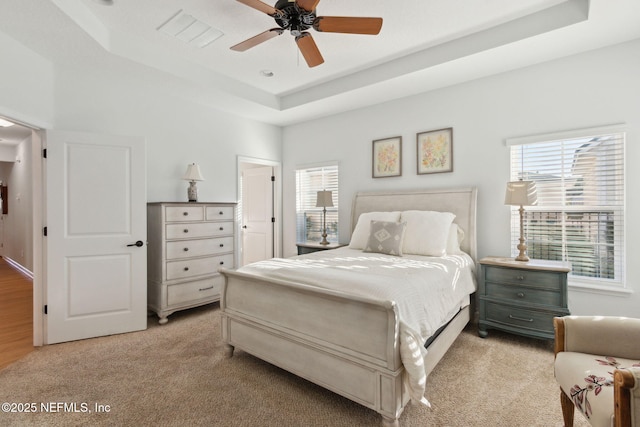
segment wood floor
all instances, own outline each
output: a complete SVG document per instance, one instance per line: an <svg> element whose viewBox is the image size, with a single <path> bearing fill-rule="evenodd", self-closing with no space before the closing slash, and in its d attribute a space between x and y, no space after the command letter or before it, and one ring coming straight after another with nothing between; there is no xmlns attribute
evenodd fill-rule
<svg viewBox="0 0 640 427"><path fill-rule="evenodd" d="M33 350L33 288L31 279L7 263L5 259L0 257L0 369L21 358Z"/></svg>

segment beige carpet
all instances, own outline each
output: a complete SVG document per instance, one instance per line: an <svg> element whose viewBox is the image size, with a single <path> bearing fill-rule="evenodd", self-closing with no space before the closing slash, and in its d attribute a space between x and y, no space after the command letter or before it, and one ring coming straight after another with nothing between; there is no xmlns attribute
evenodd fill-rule
<svg viewBox="0 0 640 427"><path fill-rule="evenodd" d="M194 425L221 426L379 426L381 418L377 413L239 351L230 359L224 358L220 336L220 321L218 304L173 314L168 324L159 327L156 317L150 317L147 331L48 346L38 349L23 359L0 371L0 402L35 403L39 413L0 413L0 426L58 425L181 426ZM528 339L492 331L487 339L479 338L473 327L467 327L429 378L426 396L432 403L432 409L408 404L400 420L404 427L445 426L539 426L550 427L562 425L558 391L552 372L553 352L550 342ZM92 412L70 412L42 413L39 406L44 402L77 405L77 411L88 409ZM580 414L576 414L576 426L588 426ZM108 406L108 412L95 413L96 405Z"/></svg>

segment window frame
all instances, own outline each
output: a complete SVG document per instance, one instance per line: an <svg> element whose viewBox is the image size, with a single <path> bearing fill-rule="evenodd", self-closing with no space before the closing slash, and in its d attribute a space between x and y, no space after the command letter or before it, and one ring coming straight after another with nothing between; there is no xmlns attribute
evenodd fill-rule
<svg viewBox="0 0 640 427"><path fill-rule="evenodd" d="M621 251L621 255L616 255L613 261L617 277L610 279L595 277L580 276L573 274L569 274L569 286L576 288L582 288L599 291L606 291L610 293L629 293L626 282L627 272L627 240L625 223L627 222L626 205L627 172L626 149L627 128L625 124L615 124L606 126L579 129L560 132L506 139L506 144L509 149L509 170L510 180L517 180L515 160L511 153L514 146L530 145L574 140L582 138L596 138L602 136L621 134L622 166L622 206L614 208L622 222L622 231L619 236L623 241L613 247ZM511 206L511 229L510 234L512 252L519 237L519 222L518 207ZM574 207L564 203L561 207L563 212L579 211L584 212L590 212L594 205L578 205ZM555 212L554 206L543 207L529 206L525 208L525 231L527 227L526 212ZM605 212L604 205L595 205L600 212ZM565 234L561 244L566 245ZM518 225L514 227L514 221L518 221Z"/></svg>
<svg viewBox="0 0 640 427"><path fill-rule="evenodd" d="M316 191L327 190L332 191L332 196L334 207L327 207L327 225L328 233L327 240L331 243L339 243L339 208L340 164L336 161L304 165L300 165L295 168L295 180L296 208L295 212L296 224L296 243L302 243L320 241L321 237L318 239L312 239L302 238L309 235L304 233L306 229L303 223L306 219L301 212L311 212L314 216L318 216L322 217L323 208L315 207ZM330 169L335 168L335 185L325 183L323 177L323 184L319 186L314 186L308 190L305 198L307 201L307 208L301 207L300 193L299 182L301 172L307 172L325 168ZM336 226L329 227L330 222Z"/></svg>

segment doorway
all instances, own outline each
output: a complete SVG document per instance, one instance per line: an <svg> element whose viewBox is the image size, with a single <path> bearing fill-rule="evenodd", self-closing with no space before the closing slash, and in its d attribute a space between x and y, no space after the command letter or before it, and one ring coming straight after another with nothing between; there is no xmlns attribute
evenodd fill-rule
<svg viewBox="0 0 640 427"><path fill-rule="evenodd" d="M13 124L9 126L0 126L0 178L7 190L5 203L7 204L5 212L2 216L2 223L4 230L2 256L13 268L18 270L28 280L31 296L29 305L22 304L19 307L20 313L13 311L14 315L33 319L32 336L32 343L37 346L42 345L42 299L41 295L42 237L42 147L39 130L36 126L3 115L1 118ZM9 286L21 286L17 281L12 281ZM3 277L8 277L8 273L4 272Z"/></svg>
<svg viewBox="0 0 640 427"><path fill-rule="evenodd" d="M238 157L238 193L239 197L238 214L239 231L238 236L238 265L241 266L253 262L274 257L280 255L280 235L281 231L280 208L281 167L279 162L245 157Z"/></svg>

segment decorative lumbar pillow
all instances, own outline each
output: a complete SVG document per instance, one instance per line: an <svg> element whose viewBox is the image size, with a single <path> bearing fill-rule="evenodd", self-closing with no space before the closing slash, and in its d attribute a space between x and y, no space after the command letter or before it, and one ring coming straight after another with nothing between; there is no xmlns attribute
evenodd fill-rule
<svg viewBox="0 0 640 427"><path fill-rule="evenodd" d="M370 225L372 220L394 222L398 222L400 218L400 211L394 211L392 212L370 212L364 213L359 216L358 221L351 237L349 248L354 249L363 249L367 244L370 234Z"/></svg>
<svg viewBox="0 0 640 427"><path fill-rule="evenodd" d="M367 245L366 245L363 252L372 252L398 256L402 256L402 250L406 227L406 223L402 222L392 222L372 220L370 224L370 234Z"/></svg>
<svg viewBox="0 0 640 427"><path fill-rule="evenodd" d="M403 253L430 256L446 256L447 243L451 225L456 216L452 213L448 212L424 211L403 211L400 220L407 223L406 237L404 240Z"/></svg>
<svg viewBox="0 0 640 427"><path fill-rule="evenodd" d="M452 223L450 227L447 244L446 254L450 255L463 253L460 246L465 234L461 227L454 223Z"/></svg>

